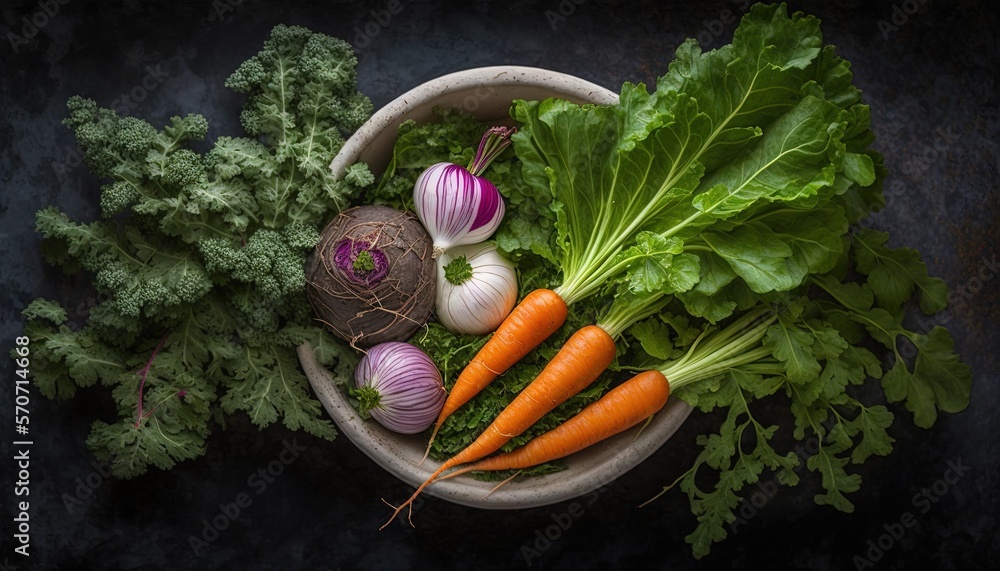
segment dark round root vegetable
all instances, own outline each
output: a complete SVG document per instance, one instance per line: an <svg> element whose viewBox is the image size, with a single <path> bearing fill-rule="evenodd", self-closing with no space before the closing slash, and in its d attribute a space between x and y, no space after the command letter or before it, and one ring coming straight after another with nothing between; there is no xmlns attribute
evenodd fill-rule
<svg viewBox="0 0 1000 571"><path fill-rule="evenodd" d="M379 205L365 205L349 209L341 213L324 228L320 242L306 263L307 297L317 317L329 330L355 347L370 347L386 341L404 341L413 335L427 320L433 308L436 283L431 239L414 214Z"/></svg>

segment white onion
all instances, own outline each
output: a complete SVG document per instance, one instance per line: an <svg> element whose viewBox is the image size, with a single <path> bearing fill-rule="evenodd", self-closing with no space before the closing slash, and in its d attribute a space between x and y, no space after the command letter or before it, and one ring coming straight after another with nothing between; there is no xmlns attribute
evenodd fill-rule
<svg viewBox="0 0 1000 571"><path fill-rule="evenodd" d="M438 257L438 285L436 295L436 314L439 321L450 331L455 333L481 335L494 331L512 310L516 302L518 292L516 274L513 264L501 255L491 242L455 247ZM465 280L455 284L446 268L454 262L453 271L467 263Z"/></svg>
<svg viewBox="0 0 1000 571"><path fill-rule="evenodd" d="M361 411L370 413L373 418L389 430L404 434L416 434L428 428L437 418L444 404L446 393L438 368L427 354L415 346L402 342L385 342L370 348L355 369L356 394L361 402Z"/></svg>
<svg viewBox="0 0 1000 571"><path fill-rule="evenodd" d="M472 161L467 168L448 162L434 164L421 173L414 186L414 201L416 213L433 240L434 250L432 256L436 257L453 246L479 243L489 238L498 228L505 213L505 205L497 188L488 180L481 176L490 163L509 145L511 136L516 132L516 128L494 127L487 130Z"/></svg>

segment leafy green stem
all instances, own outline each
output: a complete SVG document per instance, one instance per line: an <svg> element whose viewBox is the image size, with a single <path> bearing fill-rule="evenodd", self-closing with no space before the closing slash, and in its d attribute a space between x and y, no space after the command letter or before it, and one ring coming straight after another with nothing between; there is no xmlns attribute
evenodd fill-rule
<svg viewBox="0 0 1000 571"><path fill-rule="evenodd" d="M772 356L772 349L760 345L768 329L778 317L773 314L765 316L769 311L763 309L748 313L720 332L712 334L704 331L681 359L664 364L659 369L670 382L672 391L697 381L713 377L728 370L754 364L761 370L770 370L766 364L760 362ZM774 372L780 372L780 369L774 368Z"/></svg>
<svg viewBox="0 0 1000 571"><path fill-rule="evenodd" d="M142 422L146 417L143 411L144 399L143 394L145 386L153 361L165 342L168 336L163 336L149 358L145 366L137 373L140 379L138 393L137 416L136 414L135 428L139 428Z"/></svg>
<svg viewBox="0 0 1000 571"><path fill-rule="evenodd" d="M603 315L597 321L597 325L603 329L613 338L617 339L623 332L635 323L660 311L670 301L671 297L658 292L648 295L639 297L628 295L618 295Z"/></svg>

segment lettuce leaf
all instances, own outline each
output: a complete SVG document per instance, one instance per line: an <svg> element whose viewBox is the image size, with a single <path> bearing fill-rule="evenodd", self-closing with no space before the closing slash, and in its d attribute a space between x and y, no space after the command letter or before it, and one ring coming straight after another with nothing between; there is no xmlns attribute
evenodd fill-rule
<svg viewBox="0 0 1000 571"><path fill-rule="evenodd" d="M827 265L839 253L835 232L847 226L842 205L829 206L836 224L831 233L804 239L794 236L768 236L756 225L741 227L745 236L735 237L732 230L746 217L779 202L799 209L810 208L852 187L874 183L874 163L860 142L870 141L866 109L850 79L848 64L823 48L817 19L796 14L788 18L784 5L754 6L739 28L731 45L703 54L695 41L685 42L652 94L642 85L624 84L616 106L577 105L562 100L516 101L512 114L523 126L513 140L528 186L549 189L556 230L555 256L564 276L557 291L569 304L598 292L628 269L617 254L645 231L678 238L691 247L721 259L756 292L792 289L810 270ZM829 253L803 247L818 241ZM746 237L757 249L739 247ZM632 280L640 289L649 285L643 280Z"/></svg>

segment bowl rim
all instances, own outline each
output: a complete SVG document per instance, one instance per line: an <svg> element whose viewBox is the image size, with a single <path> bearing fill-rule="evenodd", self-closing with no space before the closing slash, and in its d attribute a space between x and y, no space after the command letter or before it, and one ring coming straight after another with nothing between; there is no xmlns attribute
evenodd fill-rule
<svg viewBox="0 0 1000 571"><path fill-rule="evenodd" d="M670 400L648 425L631 429L563 459L567 470L512 482L493 492L495 483L478 480L469 475L438 481L425 489L424 494L466 506L485 509L518 509L544 506L579 497L601 488L638 465L663 445L688 417L692 409L686 402L676 398ZM541 68L512 65L496 65L453 72L425 82L395 98L375 113L345 143L329 166L335 177L340 178L348 166L358 161L380 136L395 140L402 117L426 108L443 95L489 86L538 88L581 103L612 104L618 101L618 94L581 78ZM419 435L408 436L390 432L373 420L362 420L328 370L318 363L312 345L304 343L297 348L299 360L313 390L342 434L383 469L414 488L423 482L442 463L429 458L419 463L427 442ZM595 454L600 456L601 462L584 462Z"/></svg>
<svg viewBox="0 0 1000 571"><path fill-rule="evenodd" d="M551 90L553 81L560 82L560 92L566 96L599 104L609 104L617 102L618 94L587 80L564 73L531 66L513 65L494 65L455 71L435 78L420 84L400 95L379 109L348 139L328 166L337 180L344 175L346 168L358 161L359 157L381 136L389 136L384 132L389 127L394 140L401 117L417 108L428 105L434 100L444 95L484 86L487 82L491 86L530 86Z"/></svg>

